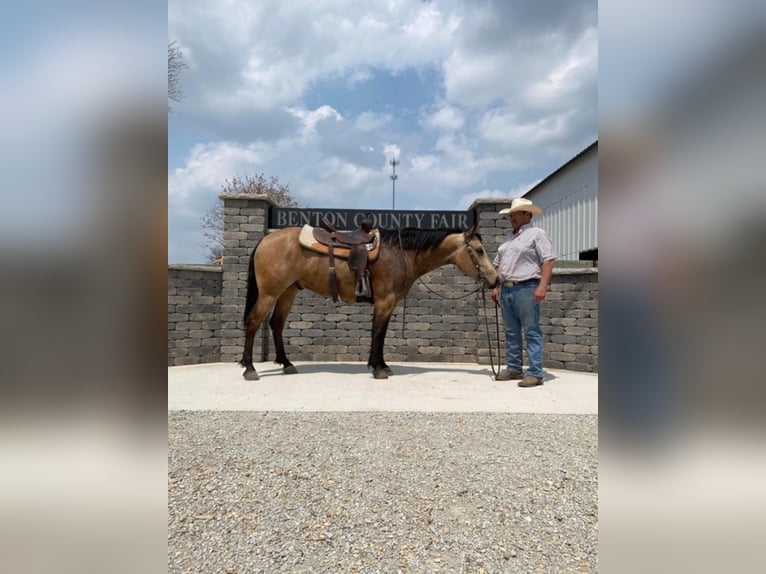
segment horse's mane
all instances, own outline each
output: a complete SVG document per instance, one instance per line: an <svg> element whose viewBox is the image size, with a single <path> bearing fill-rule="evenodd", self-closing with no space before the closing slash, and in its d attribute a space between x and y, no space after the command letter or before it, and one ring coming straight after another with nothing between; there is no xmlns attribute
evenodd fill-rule
<svg viewBox="0 0 766 574"><path fill-rule="evenodd" d="M447 235L464 232L464 230L456 228L452 229L441 228L439 229L421 229L408 227L400 230L380 228L380 236L382 244L387 244L393 247L408 250L413 250L417 252L432 250L436 248L443 242ZM481 242L481 238L477 232L476 236Z"/></svg>

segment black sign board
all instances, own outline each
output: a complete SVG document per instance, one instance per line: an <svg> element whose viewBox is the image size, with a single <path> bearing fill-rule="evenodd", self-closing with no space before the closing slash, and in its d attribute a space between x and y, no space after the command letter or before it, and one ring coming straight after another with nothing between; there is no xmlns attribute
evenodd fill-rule
<svg viewBox="0 0 766 574"><path fill-rule="evenodd" d="M425 229L447 228L452 229L458 228L466 230L475 224L476 216L474 211L415 211L393 210L367 210L288 208L274 207L269 210L269 229L276 229L307 224L313 226L321 226L322 219L326 218L333 226L340 230L350 230L359 228L362 221L366 220L370 221L372 227L395 229L410 227Z"/></svg>

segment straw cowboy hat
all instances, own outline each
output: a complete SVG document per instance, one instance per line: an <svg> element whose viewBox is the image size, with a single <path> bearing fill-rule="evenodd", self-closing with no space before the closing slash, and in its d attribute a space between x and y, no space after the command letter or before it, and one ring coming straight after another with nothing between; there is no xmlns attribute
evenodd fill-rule
<svg viewBox="0 0 766 574"><path fill-rule="evenodd" d="M542 215L543 211L541 208L533 204L530 200L523 198L516 198L513 199L510 207L500 210L498 214L508 214L519 211L524 211L529 212L535 215Z"/></svg>

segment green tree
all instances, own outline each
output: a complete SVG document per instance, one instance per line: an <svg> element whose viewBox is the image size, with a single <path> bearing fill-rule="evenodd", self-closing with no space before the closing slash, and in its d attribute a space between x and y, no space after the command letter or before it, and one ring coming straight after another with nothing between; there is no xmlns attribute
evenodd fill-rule
<svg viewBox="0 0 766 574"><path fill-rule="evenodd" d="M282 184L276 176L267 177L261 173L254 176L244 175L245 176L236 175L230 180L226 180L222 186L222 193L229 194L265 195L278 206L285 207L299 207L299 203L292 197L288 184ZM207 240L208 253L207 258L209 262L221 263L223 256L224 204L222 199L218 198L215 204L202 219L203 234Z"/></svg>

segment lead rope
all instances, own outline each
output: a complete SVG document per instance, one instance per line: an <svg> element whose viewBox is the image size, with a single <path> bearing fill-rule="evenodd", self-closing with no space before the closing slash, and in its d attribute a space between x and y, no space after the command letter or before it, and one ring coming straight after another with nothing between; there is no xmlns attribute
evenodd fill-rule
<svg viewBox="0 0 766 574"><path fill-rule="evenodd" d="M490 332L488 314L486 308L486 289L482 287L482 301L484 313L490 359L490 365L494 377L497 377L501 369L500 356L500 339L499 328L498 305L495 303L495 314L496 336L498 355L498 370L495 371Z"/></svg>
<svg viewBox="0 0 766 574"><path fill-rule="evenodd" d="M500 346L499 324L498 311L498 303L495 301L495 313L496 335L498 355L498 368L497 372L495 371L490 332L488 314L486 308L486 279L472 249L466 240L466 246L472 261L480 277L484 279L480 284L482 295L482 302L484 314L488 345L490 357L490 366L495 380L501 369Z"/></svg>
<svg viewBox="0 0 766 574"><path fill-rule="evenodd" d="M407 293L404 298L402 308L402 338L404 341L405 335L405 327L406 311ZM404 264L406 268L406 259L404 255L404 251L401 236L401 227L397 227L400 249L400 253L402 257Z"/></svg>

